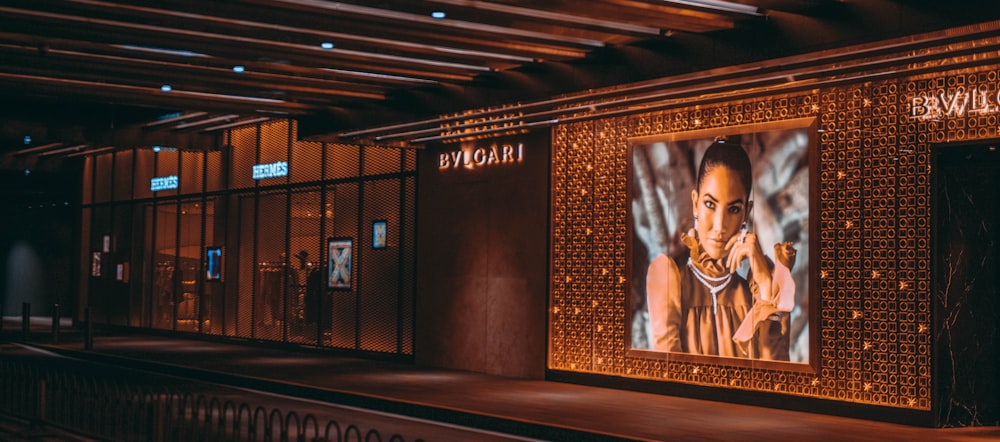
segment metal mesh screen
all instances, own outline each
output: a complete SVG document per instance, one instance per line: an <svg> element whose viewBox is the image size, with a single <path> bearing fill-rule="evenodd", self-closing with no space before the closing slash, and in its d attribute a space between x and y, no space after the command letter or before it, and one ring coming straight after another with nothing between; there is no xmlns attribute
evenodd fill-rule
<svg viewBox="0 0 1000 442"><path fill-rule="evenodd" d="M128 305L129 311L128 326L142 326L143 308L145 300L143 289L144 262L150 262L145 259L144 251L149 250L147 246L146 223L148 219L145 215L147 205L134 205L130 206L132 212L131 227L132 245L129 253L126 270L128 277L126 283L129 287L129 301Z"/></svg>
<svg viewBox="0 0 1000 442"><path fill-rule="evenodd" d="M289 172L291 182L296 183L315 181L321 180L323 171L323 144L315 142L293 141L292 143L291 156L289 160Z"/></svg>
<svg viewBox="0 0 1000 442"><path fill-rule="evenodd" d="M322 275L322 253L321 224L323 213L321 205L321 193L319 188L309 188L292 193L289 232L289 250L291 257L290 263L294 271L289 273L295 277L288 286L295 289L288 292L286 298L289 313L286 331L289 341L303 343L317 343L317 328L321 298L324 293Z"/></svg>
<svg viewBox="0 0 1000 442"><path fill-rule="evenodd" d="M154 258L151 284L152 316L152 328L172 329L177 299L176 294L177 276L177 202L160 203L155 206L155 216L153 230L153 244Z"/></svg>
<svg viewBox="0 0 1000 442"><path fill-rule="evenodd" d="M398 242L400 250L399 261L402 265L399 269L401 276L398 292L400 300L400 352L407 355L413 355L413 332L415 301L416 272L415 268L416 258L416 225L415 221L416 207L416 176L403 179L403 209L400 215L399 237ZM409 156L415 157L414 152L408 152Z"/></svg>
<svg viewBox="0 0 1000 442"><path fill-rule="evenodd" d="M258 199L256 235L256 260L254 292L254 338L280 341L283 337L283 326L287 321L289 313L285 300L287 291L295 291L298 273L290 261L286 247L287 210L288 198L285 192L262 194Z"/></svg>
<svg viewBox="0 0 1000 442"><path fill-rule="evenodd" d="M223 334L223 317L225 306L224 302L225 298L224 282L231 276L225 270L226 261L230 259L228 251L223 245L225 233L218 230L225 228L225 221L217 212L217 197L209 197L204 202L204 232L205 238L204 243L205 247L219 247L222 252L219 279L205 280L202 291L202 332L210 334ZM202 279L207 278L206 271L202 271ZM206 266L204 253L202 257L203 266Z"/></svg>
<svg viewBox="0 0 1000 442"><path fill-rule="evenodd" d="M189 194L202 193L204 186L204 155L200 152L183 152L180 154L181 160L181 165L179 185L182 194Z"/></svg>
<svg viewBox="0 0 1000 442"><path fill-rule="evenodd" d="M134 186L132 181L133 177L133 160L134 152L131 150L124 150L115 153L114 182L113 189L113 200L118 201L129 200L132 196L132 190Z"/></svg>
<svg viewBox="0 0 1000 442"><path fill-rule="evenodd" d="M107 256L109 274L107 280L110 286L107 291L106 308L108 322L117 325L128 325L129 290L128 279L129 256L132 250L132 207L123 204L112 206L112 224L110 230L110 241Z"/></svg>
<svg viewBox="0 0 1000 442"><path fill-rule="evenodd" d="M159 177L176 176L180 177L180 152L175 150L162 150L155 153L156 159L155 161L156 167L155 177ZM168 189L155 192L157 197L170 197L178 195L179 189ZM183 178L178 179L183 181Z"/></svg>
<svg viewBox="0 0 1000 442"><path fill-rule="evenodd" d="M401 167L401 150L392 148L366 147L363 152L364 168L364 175L375 175L393 173L400 171Z"/></svg>
<svg viewBox="0 0 1000 442"><path fill-rule="evenodd" d="M361 147L357 146L342 144L326 144L326 179L341 179L354 177L358 176L359 171Z"/></svg>
<svg viewBox="0 0 1000 442"><path fill-rule="evenodd" d="M219 151L212 151L205 154L206 158L206 192L212 192L224 189L226 174L222 164L223 158L223 153Z"/></svg>
<svg viewBox="0 0 1000 442"><path fill-rule="evenodd" d="M95 182L94 195L94 202L100 203L109 201L111 197L111 193L112 181L107 177L112 177L113 169L113 160L114 156L111 154L102 154L96 156L96 176L100 178Z"/></svg>
<svg viewBox="0 0 1000 442"><path fill-rule="evenodd" d="M398 293L400 284L398 234L400 222L400 180L365 181L363 189L363 223L365 227L360 236L358 270L360 276L359 289L362 293L360 308L361 348L365 350L384 352L396 352L400 310ZM378 219L386 222L387 239L385 248L375 249L373 245L373 223Z"/></svg>
<svg viewBox="0 0 1000 442"><path fill-rule="evenodd" d="M134 165L133 198L140 199L151 198L153 194L150 188L150 181L155 175L155 155L152 150L146 149L136 149L134 155Z"/></svg>
<svg viewBox="0 0 1000 442"><path fill-rule="evenodd" d="M180 287L177 303L176 329L186 331L199 331L201 292L201 279L202 221L203 212L200 198L199 200L188 200L181 203L179 221L178 275Z"/></svg>
<svg viewBox="0 0 1000 442"><path fill-rule="evenodd" d="M93 320L104 322L107 317L108 293L109 283L107 282L109 265L110 253L104 251L104 235L110 235L112 228L112 208L108 206L99 206L94 208L92 212L89 245L84 247L91 252L88 261L91 265L89 271L90 277L89 281L90 295L89 303Z"/></svg>
<svg viewBox="0 0 1000 442"><path fill-rule="evenodd" d="M358 316L357 299L358 295L355 288L345 290L334 290L330 292L330 335L324 344L340 348L353 349L357 347L358 337ZM335 237L358 238L359 188L358 183L345 183L337 185L327 192L327 201L332 203L332 213L327 209L326 235L328 238ZM325 256L329 258L328 250ZM353 271L358 271L354 266ZM353 274L351 280L355 279Z"/></svg>
<svg viewBox="0 0 1000 442"><path fill-rule="evenodd" d="M230 140L229 147L231 160L230 165L230 180L229 187L232 189L243 189L252 187L256 184L252 177L252 168L257 162L257 144L258 130L256 126L251 127L230 130Z"/></svg>

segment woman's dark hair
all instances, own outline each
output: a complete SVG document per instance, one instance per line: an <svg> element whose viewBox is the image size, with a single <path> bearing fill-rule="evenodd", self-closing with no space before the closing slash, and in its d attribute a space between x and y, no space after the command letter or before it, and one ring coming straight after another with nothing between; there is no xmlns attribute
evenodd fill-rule
<svg viewBox="0 0 1000 442"><path fill-rule="evenodd" d="M724 140L718 140L713 143L705 152L702 158L697 175L697 189L699 189L706 174L716 167L723 166L728 168L736 172L746 191L747 197L750 195L752 186L752 174L750 161L749 157L744 149L740 144L728 142Z"/></svg>

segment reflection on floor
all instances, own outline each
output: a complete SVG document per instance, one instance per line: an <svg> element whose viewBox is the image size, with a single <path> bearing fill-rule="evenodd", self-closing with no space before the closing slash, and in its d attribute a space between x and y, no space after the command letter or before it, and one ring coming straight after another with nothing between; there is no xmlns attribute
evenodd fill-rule
<svg viewBox="0 0 1000 442"><path fill-rule="evenodd" d="M317 398L334 395L360 406L385 407L393 412L523 436L550 439L715 440L815 440L826 439L871 441L902 440L984 441L1000 439L1000 427L934 429L809 413L545 381L511 379L472 373L329 355L325 352L286 350L198 340L139 335L101 336L96 337L92 352L84 352L81 340L66 339L63 344L47 346L53 350L113 359L125 365L133 361L164 363L206 373L224 373L257 385L282 390L282 385L294 386L294 391ZM20 330L16 318L7 318L4 337L9 339L13 330Z"/></svg>

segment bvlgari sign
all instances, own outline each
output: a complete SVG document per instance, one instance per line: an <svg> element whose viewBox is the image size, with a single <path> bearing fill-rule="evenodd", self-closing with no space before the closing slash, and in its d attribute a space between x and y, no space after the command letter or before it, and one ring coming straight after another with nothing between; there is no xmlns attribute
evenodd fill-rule
<svg viewBox="0 0 1000 442"><path fill-rule="evenodd" d="M949 89L942 89L935 92L927 92L914 96L911 100L911 114L912 118L924 120L941 120L951 118L959 118L979 116L1000 113L1000 92L991 92L985 85L974 88L957 87Z"/></svg>
<svg viewBox="0 0 1000 442"><path fill-rule="evenodd" d="M461 168L472 169L503 164L517 163L523 161L523 143L493 143L487 146L468 146L458 150L442 152L439 155L439 169L454 169Z"/></svg>

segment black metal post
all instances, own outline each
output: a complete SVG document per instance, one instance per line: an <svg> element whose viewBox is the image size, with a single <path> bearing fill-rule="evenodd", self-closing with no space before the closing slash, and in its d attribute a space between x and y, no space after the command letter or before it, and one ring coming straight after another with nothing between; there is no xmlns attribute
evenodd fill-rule
<svg viewBox="0 0 1000 442"><path fill-rule="evenodd" d="M85 313L85 318L84 341L84 350L91 350L93 347L93 330L91 316L91 308L86 306Z"/></svg>
<svg viewBox="0 0 1000 442"><path fill-rule="evenodd" d="M2 332L4 327L4 304L0 302L0 332Z"/></svg>
<svg viewBox="0 0 1000 442"><path fill-rule="evenodd" d="M30 330L30 303L26 302L23 302L22 307L22 341L27 341Z"/></svg>
<svg viewBox="0 0 1000 442"><path fill-rule="evenodd" d="M53 304L52 317L52 344L59 344L60 336L60 308L59 304Z"/></svg>

